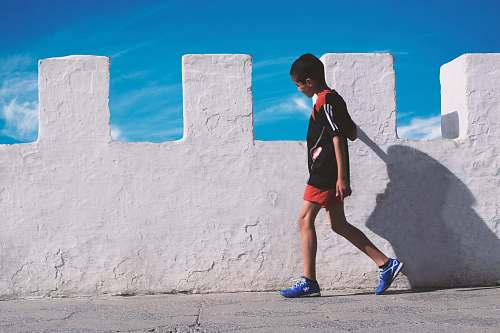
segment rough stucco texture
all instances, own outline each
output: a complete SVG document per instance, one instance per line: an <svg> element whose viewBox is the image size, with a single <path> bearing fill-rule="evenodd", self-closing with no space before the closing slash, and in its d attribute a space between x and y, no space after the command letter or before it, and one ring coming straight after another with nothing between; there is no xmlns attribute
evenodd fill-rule
<svg viewBox="0 0 500 333"><path fill-rule="evenodd" d="M280 289L302 273L298 220L307 173L306 142L253 140L251 57L247 55L187 55L183 57L184 131L183 140L160 143L111 141L108 104L109 57L72 56L39 61L39 141L26 144L0 145L0 298L177 292L253 291ZM437 287L493 284L500 279L500 205L499 198L500 178L500 54L466 54L441 67L443 130L451 139L411 141L396 138L395 76L391 54L329 54L322 56L328 81L344 97L354 120L359 124L361 138L350 144L353 195L346 200L347 220L360 229L387 255L400 257L407 265L395 287ZM331 231L325 211L321 211L315 225L318 235L318 278L323 288L375 287L378 278L375 264L349 242Z"/></svg>

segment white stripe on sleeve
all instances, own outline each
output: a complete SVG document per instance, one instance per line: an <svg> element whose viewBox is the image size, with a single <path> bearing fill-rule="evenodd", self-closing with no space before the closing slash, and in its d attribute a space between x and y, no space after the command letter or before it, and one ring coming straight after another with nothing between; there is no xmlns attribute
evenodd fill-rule
<svg viewBox="0 0 500 333"><path fill-rule="evenodd" d="M332 121L331 116L333 112L332 106L328 104L325 104L323 107L325 114L333 130L335 130L339 131L339 130L335 123Z"/></svg>

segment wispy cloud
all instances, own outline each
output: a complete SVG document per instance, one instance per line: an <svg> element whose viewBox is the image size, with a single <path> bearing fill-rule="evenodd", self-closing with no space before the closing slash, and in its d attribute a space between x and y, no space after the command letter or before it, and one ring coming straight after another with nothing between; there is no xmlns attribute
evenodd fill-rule
<svg viewBox="0 0 500 333"><path fill-rule="evenodd" d="M27 74L15 76L13 76L5 79L1 82L0 87L0 103L20 96L29 97L33 97L37 89L37 80L34 73Z"/></svg>
<svg viewBox="0 0 500 333"><path fill-rule="evenodd" d="M268 72L264 74L253 75L252 80L254 82L272 78L274 78L280 75L287 75L287 79L288 77L288 73L283 71L276 71L272 72Z"/></svg>
<svg viewBox="0 0 500 333"><path fill-rule="evenodd" d="M111 123L111 132L113 140L126 141L151 141L158 142L175 139L182 136L183 127L182 110L182 105L167 105L161 106L156 105L154 109L141 110L139 114L134 115L126 114L120 121L120 127Z"/></svg>
<svg viewBox="0 0 500 333"><path fill-rule="evenodd" d="M38 124L38 106L37 102L23 102L19 103L15 98L10 103L4 106L1 111L1 115L5 120L5 126L1 133L4 135L11 136L23 141L33 140L34 136L35 136Z"/></svg>
<svg viewBox="0 0 500 333"><path fill-rule="evenodd" d="M124 73L119 75L116 77L112 77L110 78L110 82L112 85L130 80L135 80L143 78L150 72L146 70L136 70L138 71L133 71Z"/></svg>
<svg viewBox="0 0 500 333"><path fill-rule="evenodd" d="M162 140L159 142L163 141L167 141L172 140L173 137L182 137L183 131L183 127L181 126L177 126L179 127L169 128L165 128L165 129L153 132L147 134L146 138L153 139L151 140L157 141Z"/></svg>
<svg viewBox="0 0 500 333"><path fill-rule="evenodd" d="M398 109L397 114L398 121L399 120L410 118L413 118L415 116L416 112L412 111L399 111Z"/></svg>
<svg viewBox="0 0 500 333"><path fill-rule="evenodd" d="M291 64L296 57L288 56L286 57L281 57L257 61L253 63L253 75L252 79L254 82L271 79L275 79L281 76L288 78L288 69Z"/></svg>
<svg viewBox="0 0 500 333"><path fill-rule="evenodd" d="M118 50L111 54L110 56L112 60L115 59L119 58L131 52L144 47L151 44L155 42L154 40L150 40L122 49Z"/></svg>
<svg viewBox="0 0 500 333"><path fill-rule="evenodd" d="M255 116L255 123L263 123L272 122L288 118L294 116L298 116L306 118L310 115L312 109L312 105L310 101L303 97L300 97L296 95L292 95L284 99L276 101L269 107L265 108L261 111L256 111Z"/></svg>
<svg viewBox="0 0 500 333"><path fill-rule="evenodd" d="M252 67L255 69L258 69L271 66L282 65L291 65L294 60L297 57L291 56L284 56L286 57L281 57L263 60L254 62Z"/></svg>
<svg viewBox="0 0 500 333"><path fill-rule="evenodd" d="M127 141L151 141L158 142L172 140L181 137L183 132L183 126L182 119L174 119L176 120L162 122L161 125L152 125L150 119L141 119L136 125L132 126L123 127L119 129L120 133L115 133L113 137L113 126L112 129L112 136L114 140ZM122 134L126 132L126 137Z"/></svg>
<svg viewBox="0 0 500 333"><path fill-rule="evenodd" d="M122 133L122 130L116 125L110 125L111 131L111 137L113 140L126 141Z"/></svg>
<svg viewBox="0 0 500 333"><path fill-rule="evenodd" d="M118 97L111 101L113 109L118 112L122 112L138 106L146 104L150 104L151 99L157 99L159 95L163 95L168 96L168 95L176 92L181 92L181 84L153 84L148 86L140 88Z"/></svg>
<svg viewBox="0 0 500 333"><path fill-rule="evenodd" d="M441 132L441 116L433 116L435 117L421 118L413 118L408 125L400 126L397 129L398 137L403 138L417 140L430 140L442 137Z"/></svg>
<svg viewBox="0 0 500 333"><path fill-rule="evenodd" d="M23 54L19 54L17 55L13 55L4 58L0 58L0 76L5 76L17 72L26 70L29 66L33 65L34 60L31 56Z"/></svg>
<svg viewBox="0 0 500 333"><path fill-rule="evenodd" d="M409 52L407 51L394 50L388 49L384 49L382 50L371 50L368 52L377 53L389 53L395 55L409 55Z"/></svg>
<svg viewBox="0 0 500 333"><path fill-rule="evenodd" d="M38 111L37 82L36 73L29 68L33 65L33 59L27 55L14 55L9 57L0 59L0 117L3 118L5 124L0 133L0 135L12 137L20 141L31 141L35 139L38 125Z"/></svg>

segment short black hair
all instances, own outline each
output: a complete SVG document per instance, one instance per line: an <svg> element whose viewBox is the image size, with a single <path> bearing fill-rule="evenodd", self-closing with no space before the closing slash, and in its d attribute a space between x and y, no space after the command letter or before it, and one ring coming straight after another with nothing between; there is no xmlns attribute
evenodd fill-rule
<svg viewBox="0 0 500 333"><path fill-rule="evenodd" d="M290 76L299 82L304 83L308 77L321 83L325 83L324 65L315 55L308 53L302 55L297 59L293 63L290 70Z"/></svg>

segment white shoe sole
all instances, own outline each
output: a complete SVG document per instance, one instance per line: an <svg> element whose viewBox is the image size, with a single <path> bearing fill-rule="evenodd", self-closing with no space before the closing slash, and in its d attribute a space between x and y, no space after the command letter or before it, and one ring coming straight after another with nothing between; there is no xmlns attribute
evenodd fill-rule
<svg viewBox="0 0 500 333"><path fill-rule="evenodd" d="M319 292L315 293L313 293L300 296L301 297L317 297L321 296L321 293Z"/></svg>

